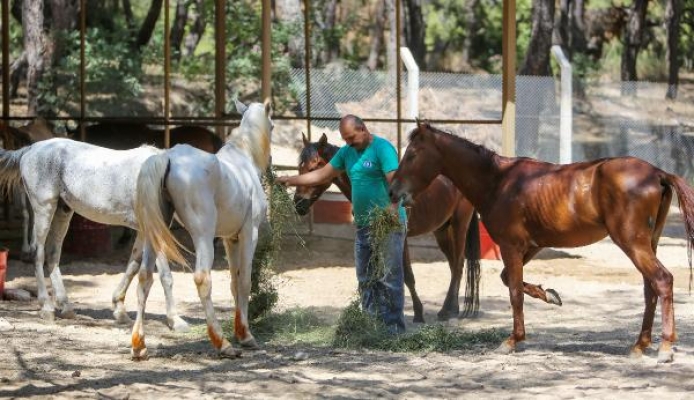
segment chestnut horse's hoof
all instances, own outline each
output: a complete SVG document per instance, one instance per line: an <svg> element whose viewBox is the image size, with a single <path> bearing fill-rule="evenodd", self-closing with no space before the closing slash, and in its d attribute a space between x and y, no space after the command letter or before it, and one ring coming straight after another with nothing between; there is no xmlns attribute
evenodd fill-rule
<svg viewBox="0 0 694 400"><path fill-rule="evenodd" d="M510 341L512 340L508 339L507 339L493 352L495 353L504 355L513 353L516 349L515 348L515 344Z"/></svg>
<svg viewBox="0 0 694 400"><path fill-rule="evenodd" d="M562 302L560 297L557 292L553 289L550 288L545 290L546 293L547 303L552 304L559 305L557 306L562 306Z"/></svg>
<svg viewBox="0 0 694 400"><path fill-rule="evenodd" d="M658 354L657 363L670 363L674 361L674 353L670 342L663 342L659 348Z"/></svg>

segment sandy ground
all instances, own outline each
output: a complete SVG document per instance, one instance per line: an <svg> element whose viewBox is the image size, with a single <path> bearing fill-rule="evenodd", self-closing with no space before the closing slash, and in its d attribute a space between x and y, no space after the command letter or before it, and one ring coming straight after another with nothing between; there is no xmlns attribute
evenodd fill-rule
<svg viewBox="0 0 694 400"><path fill-rule="evenodd" d="M557 289L565 305L559 308L526 298L525 314L528 339L521 352L501 356L484 347L468 351L408 353L345 350L296 344L284 346L264 345L260 351L245 351L241 359L218 359L201 328L192 333L174 333L165 326L162 287L155 281L147 308L147 342L153 356L146 362L136 363L130 360L129 326L116 326L111 318L110 295L122 273L123 253L90 260L66 259L62 270L71 299L77 308L77 319L48 323L39 319L37 302L0 302L0 397L75 398L351 398L584 398L651 398L655 396L690 398L694 383L694 299L687 291L689 275L681 224L676 212L658 250L661 259L675 276L675 308L679 339L673 364L657 365L655 351L660 333L660 312L656 316L653 351L636 361L626 356L639 331L643 309L641 276L610 240L579 249L545 251L526 267L525 280ZM288 246L278 265L277 285L280 295L280 309L303 307L333 321L356 294L351 240L310 237L306 247ZM481 316L473 320L452 320L447 323L470 332L494 328L510 332L512 320L507 291L500 281L501 261L483 260ZM417 286L425 307L427 321L433 323L448 286L449 272L442 255L425 240L413 248ZM194 326L204 325L204 318L190 273L174 272L175 291L182 316ZM214 271L213 297L220 319L227 319L233 310L228 274L219 258ZM7 286L35 288L32 268L16 260L10 260ZM137 295L132 285L125 302L133 318ZM408 295L405 314L410 321L412 313Z"/></svg>

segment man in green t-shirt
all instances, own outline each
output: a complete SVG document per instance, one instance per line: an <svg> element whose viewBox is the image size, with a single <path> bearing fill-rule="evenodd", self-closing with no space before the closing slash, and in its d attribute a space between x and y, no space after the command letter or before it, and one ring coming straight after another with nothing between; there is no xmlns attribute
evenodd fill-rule
<svg viewBox="0 0 694 400"><path fill-rule="evenodd" d="M382 275L372 279L375 268L370 262L372 250L369 240L369 215L374 208L392 208L388 193L389 184L398 166L397 152L392 144L387 140L370 133L363 121L358 116L348 115L341 119L339 128L342 139L346 142L326 166L305 174L277 178L278 183L294 186L311 186L320 185L331 181L341 173L346 172L352 184L352 204L356 228L355 249L355 262L362 308L373 315L380 317L392 333L401 333L405 331L404 312L404 297L403 250L406 233L406 213L402 206L397 207L397 212L403 227L401 231L390 234L385 243L385 270Z"/></svg>

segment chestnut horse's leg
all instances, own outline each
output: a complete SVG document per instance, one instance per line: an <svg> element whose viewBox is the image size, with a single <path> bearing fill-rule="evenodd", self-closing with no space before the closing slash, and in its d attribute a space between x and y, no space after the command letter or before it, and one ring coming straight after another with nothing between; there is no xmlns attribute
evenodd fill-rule
<svg viewBox="0 0 694 400"><path fill-rule="evenodd" d="M544 301L549 304L562 305L561 299L556 291L552 289L544 289L539 285L523 282L523 292L530 296ZM527 264L542 248L533 247L527 251L523 259L523 265ZM503 283L508 286L507 268L503 268L501 275L501 278Z"/></svg>
<svg viewBox="0 0 694 400"><path fill-rule="evenodd" d="M506 354L515 351L517 342L525 340L524 319L523 305L524 301L523 268L524 256L515 249L510 247L499 246L504 266L501 276L503 282L509 289L509 294L513 317L513 331L510 337L506 340L497 348L496 352Z"/></svg>
<svg viewBox="0 0 694 400"><path fill-rule="evenodd" d="M404 280L412 298L414 315L413 322L417 323L421 323L425 322L423 316L423 306L415 288L415 278L412 269L407 239L405 238L403 253L403 258Z"/></svg>
<svg viewBox="0 0 694 400"><path fill-rule="evenodd" d="M438 246L445 255L449 265L451 276L449 287L446 297L441 309L437 315L439 320L446 320L457 317L459 312L459 300L458 302L460 284L462 276L463 265L461 261L465 243L464 237L456 239L454 235L454 229L458 227L453 227L450 221L445 228L437 230L434 233Z"/></svg>

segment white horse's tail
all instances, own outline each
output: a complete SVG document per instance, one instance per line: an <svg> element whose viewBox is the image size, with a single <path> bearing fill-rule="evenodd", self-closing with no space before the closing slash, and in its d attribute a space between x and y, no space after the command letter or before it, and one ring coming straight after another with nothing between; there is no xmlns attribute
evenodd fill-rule
<svg viewBox="0 0 694 400"><path fill-rule="evenodd" d="M30 147L24 147L17 150L4 150L0 149L0 192L6 196L11 196L15 190L22 186L22 181L20 167L20 160L29 149L30 151Z"/></svg>
<svg viewBox="0 0 694 400"><path fill-rule="evenodd" d="M172 234L167 223L164 219L162 212L164 206L162 196L164 182L168 173L169 163L168 153L164 152L148 158L143 164L138 177L135 204L135 212L138 225L138 229L153 248L156 254L163 253L167 259L188 267L188 263L179 250L179 246L183 247Z"/></svg>

